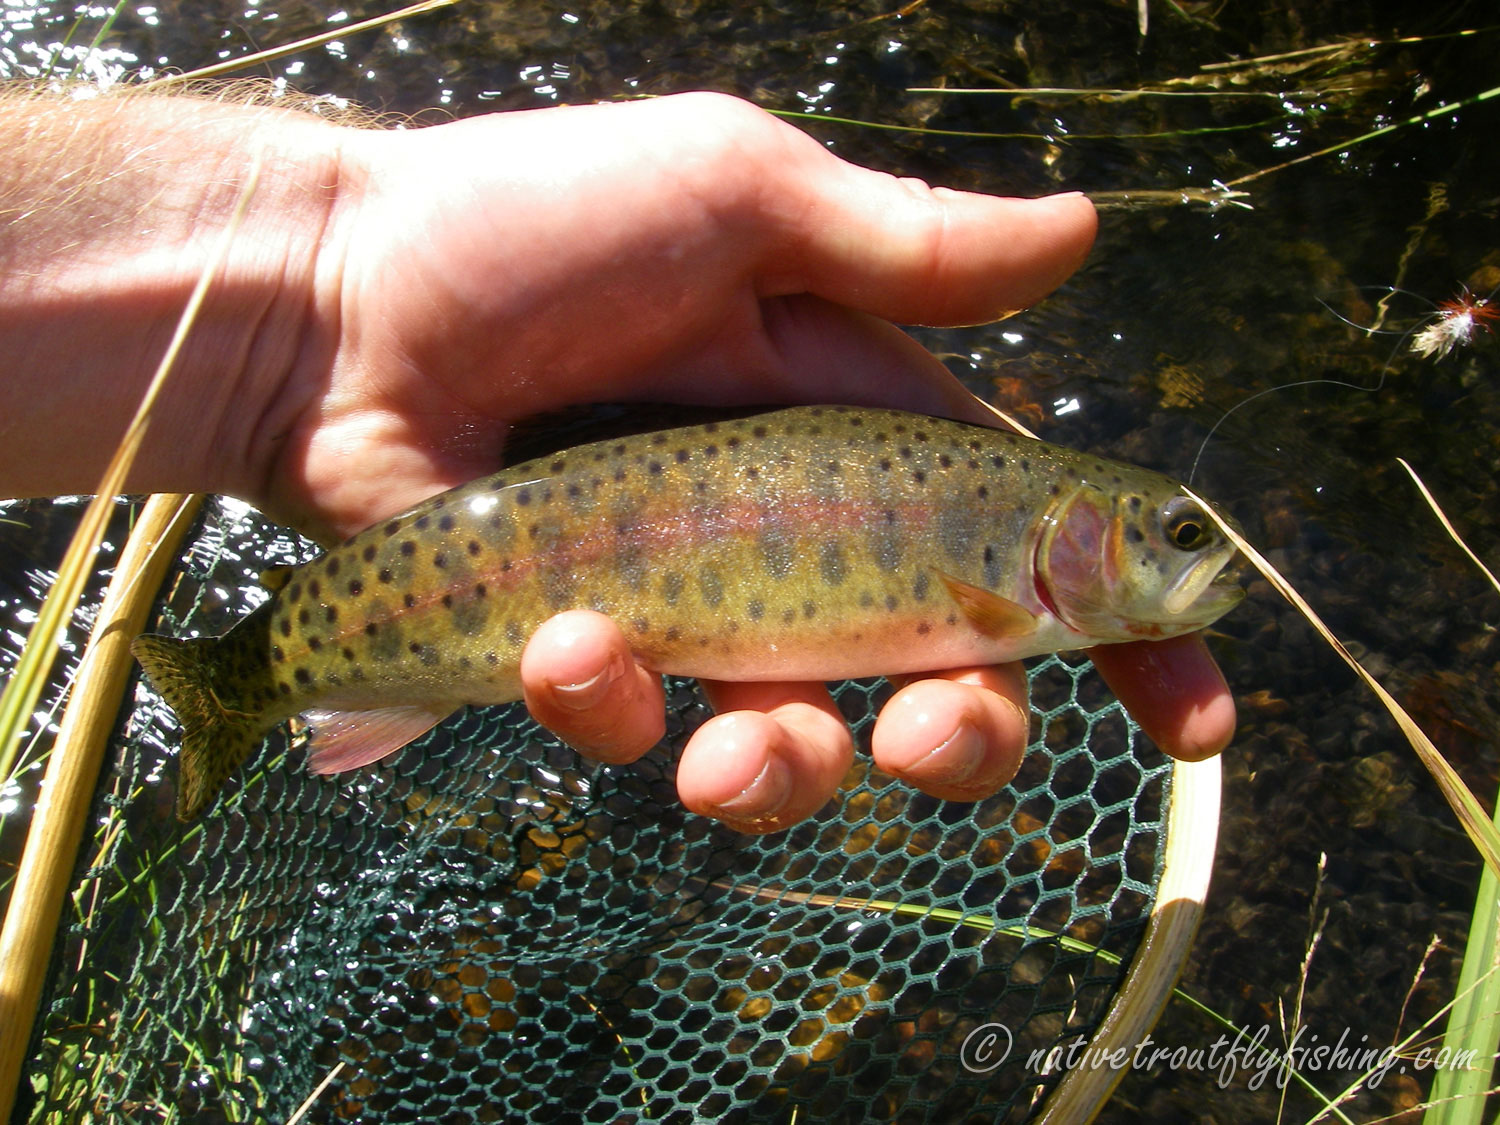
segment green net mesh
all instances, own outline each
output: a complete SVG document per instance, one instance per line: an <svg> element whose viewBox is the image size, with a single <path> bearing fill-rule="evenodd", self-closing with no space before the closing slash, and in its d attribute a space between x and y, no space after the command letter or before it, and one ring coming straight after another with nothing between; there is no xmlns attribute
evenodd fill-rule
<svg viewBox="0 0 1500 1125"><path fill-rule="evenodd" d="M379 766L332 778L310 777L284 736L271 737L221 803L196 825L173 821L175 725L163 704L142 687L104 775L33 1047L31 1118L71 1120L89 1109L121 1122L286 1120L331 1076L304 1119L374 1121L1025 1120L1060 1076L1032 1056L1093 1031L1144 928L1160 860L1169 766L1137 733L1086 662L1052 658L1031 670L1035 744L1013 786L978 805L945 803L913 791L857 760L840 799L795 831L749 839L684 811L674 796L672 750L709 713L690 683L671 683L666 744L632 767L601 767L580 759L513 708L471 709ZM261 597L252 578L264 565L310 558L312 547L231 504L212 510L165 594L162 632L219 632ZM836 693L863 746L888 685L855 681ZM997 1024L1014 1044L997 1067L994 1034Z"/></svg>

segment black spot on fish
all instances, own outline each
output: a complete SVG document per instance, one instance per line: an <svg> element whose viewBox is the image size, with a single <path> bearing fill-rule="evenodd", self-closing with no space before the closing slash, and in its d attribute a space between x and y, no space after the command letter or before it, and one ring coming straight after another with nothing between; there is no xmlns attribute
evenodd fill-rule
<svg viewBox="0 0 1500 1125"><path fill-rule="evenodd" d="M1031 467L1029 459L1023 458L1020 462L1020 468L1023 473L1028 473L1031 471Z"/></svg>
<svg viewBox="0 0 1500 1125"><path fill-rule="evenodd" d="M668 437L663 433L657 433L652 435L651 442L652 445L662 445L666 443Z"/></svg>
<svg viewBox="0 0 1500 1125"><path fill-rule="evenodd" d="M393 578L391 570L387 568L383 568L379 570L377 577L381 583L389 584Z"/></svg>
<svg viewBox="0 0 1500 1125"><path fill-rule="evenodd" d="M979 499L988 499L989 491L986 485L979 485L976 490L976 494Z"/></svg>
<svg viewBox="0 0 1500 1125"><path fill-rule="evenodd" d="M526 506L530 504L531 500L531 491L527 488L521 488L515 493L514 502L519 506Z"/></svg>
<svg viewBox="0 0 1500 1125"><path fill-rule="evenodd" d="M453 598L451 593L445 593L442 598L441 602L444 608L451 609L453 605Z"/></svg>
<svg viewBox="0 0 1500 1125"><path fill-rule="evenodd" d="M320 638L316 636L309 636L306 642L310 650L316 652L320 650L322 646L322 642Z"/></svg>
<svg viewBox="0 0 1500 1125"><path fill-rule="evenodd" d="M635 632L643 634L649 632L649 620L643 617L639 617L632 620L632 627Z"/></svg>
<svg viewBox="0 0 1500 1125"><path fill-rule="evenodd" d="M370 562L374 560L377 550L374 544L369 544L363 550L362 557L365 562Z"/></svg>
<svg viewBox="0 0 1500 1125"><path fill-rule="evenodd" d="M1004 469L1006 464L1004 457L1000 455L995 455L991 457L991 462L994 468L999 469Z"/></svg>
<svg viewBox="0 0 1500 1125"><path fill-rule="evenodd" d="M294 677L299 684L306 685L311 684L313 677L309 670L304 667L300 667L294 670Z"/></svg>
<svg viewBox="0 0 1500 1125"><path fill-rule="evenodd" d="M677 642L681 636L681 631L679 627L674 625L668 628L663 636L667 642Z"/></svg>
<svg viewBox="0 0 1500 1125"><path fill-rule="evenodd" d="M1137 513L1141 510L1142 504L1142 497L1136 495L1130 497L1129 502L1130 509L1133 513Z"/></svg>
<svg viewBox="0 0 1500 1125"><path fill-rule="evenodd" d="M310 620L310 612L305 606L299 610L297 619L299 624L304 626L308 624Z"/></svg>
<svg viewBox="0 0 1500 1125"><path fill-rule="evenodd" d="M559 473L563 472L566 466L566 459L559 459L551 463L550 470L553 473Z"/></svg>
<svg viewBox="0 0 1500 1125"><path fill-rule="evenodd" d="M1132 526L1126 529L1126 537L1132 542L1138 543L1144 541L1145 535L1138 527Z"/></svg>
<svg viewBox="0 0 1500 1125"><path fill-rule="evenodd" d="M816 615L817 609L816 605L812 600L807 600L803 602L802 611L804 619L811 619Z"/></svg>
<svg viewBox="0 0 1500 1125"><path fill-rule="evenodd" d="M752 430L753 436L757 438L765 438L768 433L767 427L763 425L756 425Z"/></svg>
<svg viewBox="0 0 1500 1125"><path fill-rule="evenodd" d="M759 470L756 466L748 466L745 471L748 478L753 479L758 478Z"/></svg>
<svg viewBox="0 0 1500 1125"><path fill-rule="evenodd" d="M929 437L927 433L919 430L914 433L914 439L920 443L924 443L928 441Z"/></svg>
<svg viewBox="0 0 1500 1125"><path fill-rule="evenodd" d="M795 619L796 615L795 609L789 607L783 611L781 618L783 625L791 625Z"/></svg>
<svg viewBox="0 0 1500 1125"><path fill-rule="evenodd" d="M1003 577L1000 564L998 558L998 554L993 545L987 544L983 552L983 581L987 587L993 589L998 587Z"/></svg>
<svg viewBox="0 0 1500 1125"><path fill-rule="evenodd" d="M412 540L408 539L403 541L400 546L400 555L408 557L413 556L416 550L416 543Z"/></svg>
<svg viewBox="0 0 1500 1125"><path fill-rule="evenodd" d="M938 458L939 465L944 468L950 468L952 465L952 458L946 454L940 454Z"/></svg>
<svg viewBox="0 0 1500 1125"><path fill-rule="evenodd" d="M293 693L290 684L284 681L279 681L277 685L278 691L283 695L289 695Z"/></svg>
<svg viewBox="0 0 1500 1125"><path fill-rule="evenodd" d="M482 548L480 543L476 540L470 540L467 545L467 551L472 556L478 556L481 552Z"/></svg>
<svg viewBox="0 0 1500 1125"><path fill-rule="evenodd" d="M338 611L336 606L330 605L325 608L325 621L330 624L336 622L338 617Z"/></svg>
<svg viewBox="0 0 1500 1125"><path fill-rule="evenodd" d="M309 582L308 587L308 593L310 597L315 599L321 597L321 587L319 581L315 579Z"/></svg>
<svg viewBox="0 0 1500 1125"><path fill-rule="evenodd" d="M474 595L478 598L485 598L487 591L485 584L477 584L474 588Z"/></svg>
<svg viewBox="0 0 1500 1125"><path fill-rule="evenodd" d="M345 647L341 649L341 654L346 661L353 661L355 658L355 653L351 648Z"/></svg>
<svg viewBox="0 0 1500 1125"><path fill-rule="evenodd" d="M272 651L272 657L275 662L282 662L285 658L284 653L280 646L273 646Z"/></svg>
<svg viewBox="0 0 1500 1125"><path fill-rule="evenodd" d="M1049 488L1049 495L1056 496L1060 495L1061 487L1058 483L1053 483Z"/></svg>
<svg viewBox="0 0 1500 1125"><path fill-rule="evenodd" d="M898 451L899 455L903 459L910 459L912 455L911 447L903 445Z"/></svg>
<svg viewBox="0 0 1500 1125"><path fill-rule="evenodd" d="M446 554L443 552L439 552L434 555L433 562L433 566L439 569L445 568L447 564Z"/></svg>
<svg viewBox="0 0 1500 1125"><path fill-rule="evenodd" d="M862 608L868 608L874 606L874 597L872 593L868 591L863 591L860 596L859 603Z"/></svg>
<svg viewBox="0 0 1500 1125"><path fill-rule="evenodd" d="M879 463L879 468L883 471L889 471L892 466L892 462L888 459L882 459Z"/></svg>
<svg viewBox="0 0 1500 1125"><path fill-rule="evenodd" d="M414 521L413 526L416 530L421 531L426 530L430 523L430 516L424 515L419 517Z"/></svg>
<svg viewBox="0 0 1500 1125"><path fill-rule="evenodd" d="M752 599L747 605L747 613L751 620L758 620L762 618L764 614L764 603L759 599Z"/></svg>
<svg viewBox="0 0 1500 1125"><path fill-rule="evenodd" d="M920 484L925 482L926 478L926 474L924 470L917 469L913 471L912 475L915 482Z"/></svg>
<svg viewBox="0 0 1500 1125"><path fill-rule="evenodd" d="M648 465L648 473L655 475L659 475L662 470L662 464L656 460L651 460Z"/></svg>
<svg viewBox="0 0 1500 1125"><path fill-rule="evenodd" d="M416 600L415 596L410 593L406 593L403 597L403 603L406 608L410 608L414 607Z"/></svg>
<svg viewBox="0 0 1500 1125"><path fill-rule="evenodd" d="M448 532L452 531L455 525L455 521L452 515L443 515L439 521L439 529L444 532Z"/></svg>
<svg viewBox="0 0 1500 1125"><path fill-rule="evenodd" d="M357 597L364 591L363 583L361 579L356 578L349 581L347 589L350 596Z"/></svg>
<svg viewBox="0 0 1500 1125"><path fill-rule="evenodd" d="M392 520L385 525L383 529L383 534L387 537L393 536L401 527L399 520Z"/></svg>
<svg viewBox="0 0 1500 1125"><path fill-rule="evenodd" d="M340 561L338 557L329 557L325 564L325 571L328 577L336 577L340 568Z"/></svg>
<svg viewBox="0 0 1500 1125"><path fill-rule="evenodd" d="M618 483L625 482L627 474L624 467L618 467L613 474L613 480Z"/></svg>
<svg viewBox="0 0 1500 1125"><path fill-rule="evenodd" d="M929 589L929 573L925 570L919 572L913 584L912 593L914 599L920 601L925 600Z"/></svg>
<svg viewBox="0 0 1500 1125"><path fill-rule="evenodd" d="M294 582L287 588L286 595L288 602L293 603L299 600L302 592L302 588L300 584Z"/></svg>
<svg viewBox="0 0 1500 1125"><path fill-rule="evenodd" d="M887 595L885 602L885 608L889 611L895 611L900 603L894 595Z"/></svg>
<svg viewBox="0 0 1500 1125"><path fill-rule="evenodd" d="M378 625L373 622L368 622L364 627L364 633L368 636L374 637L379 631Z"/></svg>
<svg viewBox="0 0 1500 1125"><path fill-rule="evenodd" d="M484 656L486 663L493 666L499 663L498 655L493 651L487 651Z"/></svg>
<svg viewBox="0 0 1500 1125"><path fill-rule="evenodd" d="M737 436L732 436L727 440L726 444L728 448L733 449L738 448L741 443L741 439Z"/></svg>
<svg viewBox="0 0 1500 1125"><path fill-rule="evenodd" d="M718 455L719 450L717 445L712 443L704 447L703 452L706 457L714 457Z"/></svg>
<svg viewBox="0 0 1500 1125"><path fill-rule="evenodd" d="M677 463L684 463L688 461L690 455L687 449L678 448L673 455Z"/></svg>
<svg viewBox="0 0 1500 1125"><path fill-rule="evenodd" d="M930 633L931 629L931 625L926 622L922 622L917 627L916 632L920 635L924 636Z"/></svg>

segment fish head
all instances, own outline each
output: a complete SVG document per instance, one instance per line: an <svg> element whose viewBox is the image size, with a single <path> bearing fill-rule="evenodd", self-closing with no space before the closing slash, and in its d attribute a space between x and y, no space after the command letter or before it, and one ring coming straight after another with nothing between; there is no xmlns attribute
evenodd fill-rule
<svg viewBox="0 0 1500 1125"><path fill-rule="evenodd" d="M1220 617L1244 598L1237 567L1230 566L1238 551L1202 506L1176 482L1154 473L1121 467L1105 484L1085 481L1059 497L1047 511L1036 547L1035 570L1039 598L1068 626L1099 641L1158 639L1196 631Z"/></svg>

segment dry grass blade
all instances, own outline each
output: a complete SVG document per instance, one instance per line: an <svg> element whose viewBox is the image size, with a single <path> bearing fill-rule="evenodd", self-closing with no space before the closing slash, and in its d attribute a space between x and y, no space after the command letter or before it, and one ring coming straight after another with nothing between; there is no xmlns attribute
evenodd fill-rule
<svg viewBox="0 0 1500 1125"><path fill-rule="evenodd" d="M347 1066L345 1062L341 1060L326 1075L287 1121L286 1125L297 1125L307 1114L323 1094Z"/></svg>
<svg viewBox="0 0 1500 1125"><path fill-rule="evenodd" d="M1377 696L1390 713L1435 781L1488 867L1500 876L1500 834L1468 787L1443 757L1428 737L1394 698L1365 670L1285 578L1202 498L1185 489L1188 495L1204 507L1224 533L1282 595L1300 611L1324 639Z"/></svg>
<svg viewBox="0 0 1500 1125"><path fill-rule="evenodd" d="M180 74L166 75L145 84L143 88L156 90L181 83L215 77L281 58L405 18L453 5L458 0L423 0L404 8L343 26L279 47L273 48Z"/></svg>
<svg viewBox="0 0 1500 1125"><path fill-rule="evenodd" d="M1414 469L1404 458L1395 458L1411 477L1435 516L1453 540L1468 557L1485 575L1496 591L1500 593L1500 582L1493 573L1470 548L1454 527Z"/></svg>

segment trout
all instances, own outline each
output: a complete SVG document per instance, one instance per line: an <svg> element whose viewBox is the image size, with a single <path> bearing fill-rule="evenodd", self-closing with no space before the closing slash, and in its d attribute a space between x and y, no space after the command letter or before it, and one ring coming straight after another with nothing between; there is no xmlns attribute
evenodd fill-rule
<svg viewBox="0 0 1500 1125"><path fill-rule="evenodd" d="M219 638L137 637L131 649L182 725L178 816L200 815L232 772L276 724L301 713L310 724L308 767L319 774L351 769L392 754L462 706L518 700L521 650L536 627L561 609L591 607L619 623L640 663L655 672L730 680L836 680L992 663L1115 642L1165 638L1203 628L1243 596L1228 565L1236 550L1181 485L1157 473L988 428L889 410L816 405L580 445L464 485L372 526L314 560L264 579L275 595Z"/></svg>

